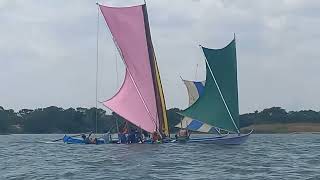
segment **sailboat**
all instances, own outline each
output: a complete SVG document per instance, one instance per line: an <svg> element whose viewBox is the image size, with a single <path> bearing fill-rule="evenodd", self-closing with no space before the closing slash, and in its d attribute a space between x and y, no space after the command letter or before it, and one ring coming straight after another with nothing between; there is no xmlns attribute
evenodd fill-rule
<svg viewBox="0 0 320 180"><path fill-rule="evenodd" d="M198 132L207 133L213 133L220 134L220 129L212 126L199 120L190 118L190 117L185 116L181 121L181 122L175 125L176 128L185 129ZM186 80L181 78L185 85L187 89L189 100L189 106L190 106L195 102L196 102L199 97L203 95L205 83L205 81L192 81Z"/></svg>
<svg viewBox="0 0 320 180"><path fill-rule="evenodd" d="M159 72L154 49L152 44L146 4L128 7L115 7L105 6L97 3L102 14L111 33L115 45L125 66L125 74L124 81L118 92L110 99L102 102L104 106L108 108L122 117L127 121L147 132L151 134L157 134L162 138L169 137L169 129L164 96Z"/></svg>
<svg viewBox="0 0 320 180"><path fill-rule="evenodd" d="M247 140L252 131L247 134L241 134L239 124L239 114L238 93L237 70L236 47L235 37L227 46L221 49L211 49L201 46L206 64L206 83L204 87L203 94L188 108L178 113L184 116L194 119L198 119L203 122L230 132L235 132L233 134L219 138L201 138L191 139L187 142L219 143L217 144L241 144Z"/></svg>
<svg viewBox="0 0 320 180"><path fill-rule="evenodd" d="M129 122L143 130L154 135L160 136L164 139L169 136L169 129L164 96L158 67L154 49L152 44L146 4L128 7L111 7L98 4L100 10L112 35L113 41L117 49L126 68L125 73L124 81L118 92L109 100L103 101L103 105L119 115ZM195 119L199 119L204 122L213 126L232 132L236 132L235 136L226 136L203 138L194 138L187 141L189 143L197 142L210 143L235 144L240 144L246 140L251 133L241 135L239 129L239 122L236 65L235 39L229 45L220 50L210 49L202 47L204 53L207 66L207 73L206 82L203 95L198 98L191 106L180 113L185 116ZM68 136L62 140L67 143L83 143L83 141Z"/></svg>
<svg viewBox="0 0 320 180"><path fill-rule="evenodd" d="M104 105L111 110L121 116L129 122L149 133L156 133L163 137L169 137L169 132L165 101L160 76L158 68L154 49L152 44L146 4L129 7L111 7L100 5L99 6L111 33L114 43L117 48L126 68L124 81L119 91L110 99L103 102Z"/></svg>

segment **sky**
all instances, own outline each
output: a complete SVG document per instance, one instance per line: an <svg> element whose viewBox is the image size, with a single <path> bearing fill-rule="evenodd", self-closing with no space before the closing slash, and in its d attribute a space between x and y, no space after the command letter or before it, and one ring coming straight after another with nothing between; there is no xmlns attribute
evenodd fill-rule
<svg viewBox="0 0 320 180"><path fill-rule="evenodd" d="M320 1L316 0L207 0L146 0L147 4L152 38L160 71L166 100L167 108L177 107L186 108L188 104L187 91L180 77L191 80L205 80L205 66L203 56L199 48L199 44L211 48L221 48L227 45L233 38L233 33L236 33L240 113L246 113L279 105L287 110L302 110L307 109L320 110L320 85L319 81L320 73L320 51L317 43L320 38ZM115 94L123 81L124 67L116 50L104 20L97 10L96 1L88 0L27 0L0 0L0 106L14 109L47 107L52 105L65 108L74 107L95 107L97 36L98 38L98 101L106 100ZM98 3L113 6L126 6L142 4L144 0L102 0ZM97 23L99 19L99 25L97 34ZM99 102L99 107L104 108Z"/></svg>

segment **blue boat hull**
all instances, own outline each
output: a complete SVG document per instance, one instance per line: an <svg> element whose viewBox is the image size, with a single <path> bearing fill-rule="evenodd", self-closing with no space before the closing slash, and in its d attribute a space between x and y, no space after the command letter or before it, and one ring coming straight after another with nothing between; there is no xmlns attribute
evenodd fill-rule
<svg viewBox="0 0 320 180"><path fill-rule="evenodd" d="M234 134L230 134L223 136L208 137L194 138L190 138L189 140L185 141L182 142L185 143L196 143L211 144L230 145L239 145L245 142L252 133L253 131L252 129L249 133L240 135ZM74 138L70 136L65 135L63 138L63 142L69 144L86 144L84 140L82 139ZM161 143L179 143L179 141L167 139ZM101 139L98 139L96 144L107 144L109 143L105 143L105 141ZM150 140L145 142L143 143L145 144L155 144Z"/></svg>
<svg viewBox="0 0 320 180"><path fill-rule="evenodd" d="M63 138L63 142L69 144L88 144L82 139L74 138L70 136L65 135ZM97 144L105 144L104 140L98 139L96 143Z"/></svg>
<svg viewBox="0 0 320 180"><path fill-rule="evenodd" d="M245 142L252 133L254 131L252 130L247 134L240 135L234 134L226 136L219 137L203 138L193 138L188 140L187 143L196 143L213 144L230 145L239 145Z"/></svg>

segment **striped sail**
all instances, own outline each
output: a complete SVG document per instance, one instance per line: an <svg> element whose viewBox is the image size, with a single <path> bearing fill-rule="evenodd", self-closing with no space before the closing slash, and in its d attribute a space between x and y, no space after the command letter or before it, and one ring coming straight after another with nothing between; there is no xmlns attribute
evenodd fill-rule
<svg viewBox="0 0 320 180"><path fill-rule="evenodd" d="M208 124L202 122L198 120L187 117L184 117L182 121L175 126L175 127L180 128L186 128L193 131L204 132L208 133L209 132L215 133L219 133L219 129L216 128ZM196 81L191 81L183 80L184 83L187 89L189 98L189 106L190 106L202 95L204 91L205 81L198 82Z"/></svg>

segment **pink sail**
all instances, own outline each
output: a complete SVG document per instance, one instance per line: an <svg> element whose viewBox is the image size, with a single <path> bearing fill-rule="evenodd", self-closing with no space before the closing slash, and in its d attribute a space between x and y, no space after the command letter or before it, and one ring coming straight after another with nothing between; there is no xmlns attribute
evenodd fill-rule
<svg viewBox="0 0 320 180"><path fill-rule="evenodd" d="M125 64L126 64L126 73L124 82L116 95L103 103L107 107L135 125L149 132L153 132L158 130L159 123L156 102L154 87L152 76L146 35L144 5L120 8L103 6L99 5L102 13L105 19L115 41L120 51Z"/></svg>

